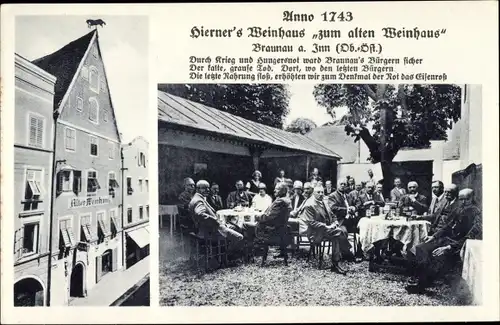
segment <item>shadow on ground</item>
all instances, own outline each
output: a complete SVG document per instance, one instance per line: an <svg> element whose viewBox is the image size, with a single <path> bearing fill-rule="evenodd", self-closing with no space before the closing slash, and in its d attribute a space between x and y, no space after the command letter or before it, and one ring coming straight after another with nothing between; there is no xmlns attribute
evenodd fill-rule
<svg viewBox="0 0 500 325"><path fill-rule="evenodd" d="M456 306L469 304L470 296L466 286L459 276L449 283L438 283L422 295L409 295L404 288L407 278L402 275L386 273L372 273L368 271L368 262L358 263L345 263L350 272L344 276L330 272L326 263L320 271L316 261L307 262L304 257L291 259L288 266L284 266L282 259L274 260L270 258L264 267L260 266L260 257L256 258L255 262L247 264L240 262L237 266L216 270L207 274L200 273L188 263L188 258L169 236L166 231L160 230L160 259L159 263L160 293L160 305L165 306Z"/></svg>

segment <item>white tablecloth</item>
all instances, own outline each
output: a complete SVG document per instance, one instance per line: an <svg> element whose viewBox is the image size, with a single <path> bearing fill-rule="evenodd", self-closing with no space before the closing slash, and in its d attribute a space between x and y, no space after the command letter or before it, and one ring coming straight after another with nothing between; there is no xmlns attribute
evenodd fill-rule
<svg viewBox="0 0 500 325"><path fill-rule="evenodd" d="M422 220L416 221L408 221L404 218L392 220L386 220L381 216L376 216L369 218L361 218L358 224L360 232L359 237L363 251L367 251L372 248L374 242L391 237L404 243L403 252L409 247L414 247L423 241L423 239L427 236L430 223Z"/></svg>
<svg viewBox="0 0 500 325"><path fill-rule="evenodd" d="M232 209L226 209L217 211L217 215L220 221L226 222L231 221L240 227L243 225L243 222L255 222L255 217L262 215L263 212L258 211L251 209L247 208L241 211L236 211Z"/></svg>
<svg viewBox="0 0 500 325"><path fill-rule="evenodd" d="M482 261L482 240L470 240L470 239L466 241L464 250L463 255L464 262L463 264L462 277L466 282L472 295L473 305L482 305L482 267L481 269Z"/></svg>

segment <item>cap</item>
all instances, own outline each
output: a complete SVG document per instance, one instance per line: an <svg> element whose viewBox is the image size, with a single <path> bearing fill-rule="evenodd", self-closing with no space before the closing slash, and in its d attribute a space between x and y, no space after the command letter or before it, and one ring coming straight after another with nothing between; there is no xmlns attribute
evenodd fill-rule
<svg viewBox="0 0 500 325"><path fill-rule="evenodd" d="M296 189L302 189L303 185L302 182L297 180L297 182L296 180L293 184L293 188Z"/></svg>

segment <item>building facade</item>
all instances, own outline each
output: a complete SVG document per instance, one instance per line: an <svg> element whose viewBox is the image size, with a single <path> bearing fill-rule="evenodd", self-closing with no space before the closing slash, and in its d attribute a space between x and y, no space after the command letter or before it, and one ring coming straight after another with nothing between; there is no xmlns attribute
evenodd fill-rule
<svg viewBox="0 0 500 325"><path fill-rule="evenodd" d="M55 126L55 138L54 185L52 194L54 198L52 233L52 264L50 282L51 306L67 305L74 297L83 297L102 279L123 268L122 257L121 196L119 191L121 167L120 150L120 139L99 44L97 31L95 30L68 44L59 50L32 62L57 77L54 105L54 113L57 119Z"/></svg>
<svg viewBox="0 0 500 325"><path fill-rule="evenodd" d="M122 212L123 220L123 249L124 255L123 265L127 268L132 266L144 258L149 255L149 245L150 241L149 228L149 219L150 215L149 200L149 176L148 172L149 160L148 151L149 143L142 137L137 137L129 143L122 146L123 178L122 194L124 203Z"/></svg>
<svg viewBox="0 0 500 325"><path fill-rule="evenodd" d="M49 248L50 192L52 181L53 140L53 101L56 78L33 64L24 58L15 54L15 99L14 174L14 223L15 227L14 246L14 306L47 306Z"/></svg>

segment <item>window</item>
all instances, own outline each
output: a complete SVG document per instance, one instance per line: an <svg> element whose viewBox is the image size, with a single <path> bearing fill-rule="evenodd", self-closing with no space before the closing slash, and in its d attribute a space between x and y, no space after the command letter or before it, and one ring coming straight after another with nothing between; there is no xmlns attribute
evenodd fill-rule
<svg viewBox="0 0 500 325"><path fill-rule="evenodd" d="M109 143L108 141L109 149L109 159L113 159L115 158L115 154L116 148L115 143L110 141Z"/></svg>
<svg viewBox="0 0 500 325"><path fill-rule="evenodd" d="M143 212L143 206L139 206L139 219L143 219L143 215L144 217Z"/></svg>
<svg viewBox="0 0 500 325"><path fill-rule="evenodd" d="M24 205L24 211L32 211L38 209L38 203L42 202L41 197L44 191L42 184L42 170L28 169L27 168L26 173L25 194L23 203Z"/></svg>
<svg viewBox="0 0 500 325"><path fill-rule="evenodd" d="M106 111L103 111L103 121L106 122L108 121L108 111L104 110Z"/></svg>
<svg viewBox="0 0 500 325"><path fill-rule="evenodd" d="M87 66L83 64L81 72L82 76L83 79L88 80L89 76L89 70Z"/></svg>
<svg viewBox="0 0 500 325"><path fill-rule="evenodd" d="M71 192L71 191L77 195L82 191L82 175L81 171L77 170L60 170L57 175L57 179L56 190L58 195L64 192Z"/></svg>
<svg viewBox="0 0 500 325"><path fill-rule="evenodd" d="M88 195L96 194L97 190L101 188L97 178L97 172L95 171L88 171L87 174L87 191Z"/></svg>
<svg viewBox="0 0 500 325"><path fill-rule="evenodd" d="M120 226L120 222L117 215L117 209L113 209L109 212L111 223L112 223L111 232L111 238L115 238L118 232L121 228Z"/></svg>
<svg viewBox="0 0 500 325"><path fill-rule="evenodd" d="M114 198L115 196L116 190L119 186L116 180L116 176L114 172L110 172L108 175L108 187L109 195Z"/></svg>
<svg viewBox="0 0 500 325"><path fill-rule="evenodd" d="M131 177L127 177L127 194L130 195L133 193L132 183L132 179Z"/></svg>
<svg viewBox="0 0 500 325"><path fill-rule="evenodd" d="M38 253L39 231L39 223L34 223L24 224L23 229L22 252L22 256L27 255L34 254Z"/></svg>
<svg viewBox="0 0 500 325"><path fill-rule="evenodd" d="M141 152L140 151L138 158L138 166L141 167L146 167L146 161L145 154Z"/></svg>
<svg viewBox="0 0 500 325"><path fill-rule="evenodd" d="M145 183L146 192L149 192L149 182L146 178Z"/></svg>
<svg viewBox="0 0 500 325"><path fill-rule="evenodd" d="M100 212L97 212L97 217L99 228L99 243L103 242L105 238L111 236L110 228L109 226L109 222L106 218L104 210Z"/></svg>
<svg viewBox="0 0 500 325"><path fill-rule="evenodd" d="M65 127L65 146L66 150L71 151L75 151L76 149L76 130L68 127Z"/></svg>
<svg viewBox="0 0 500 325"><path fill-rule="evenodd" d="M149 205L147 205L146 208L146 218L150 219L149 218Z"/></svg>
<svg viewBox="0 0 500 325"><path fill-rule="evenodd" d="M29 140L28 145L36 147L41 148L43 147L44 129L44 118L40 116L37 116L33 114L29 114Z"/></svg>
<svg viewBox="0 0 500 325"><path fill-rule="evenodd" d="M91 136L90 137L90 155L93 156L98 156L98 141L97 137Z"/></svg>
<svg viewBox="0 0 500 325"><path fill-rule="evenodd" d="M97 237L92 226L91 220L92 220L90 213L89 215L81 216L81 223L80 221L81 228L80 237L80 241L87 242L89 243L94 241L98 238Z"/></svg>
<svg viewBox="0 0 500 325"><path fill-rule="evenodd" d="M92 97L93 98L89 98L89 120L94 123L98 124L99 120L98 121L99 111L99 107L98 103L96 99Z"/></svg>
<svg viewBox="0 0 500 325"><path fill-rule="evenodd" d="M139 178L138 183L139 192L142 192L143 191L142 187L143 183L142 179L140 179Z"/></svg>
<svg viewBox="0 0 500 325"><path fill-rule="evenodd" d="M72 219L65 219L59 221L60 234L59 243L61 249L67 249L75 246L76 243L72 227L71 220Z"/></svg>
<svg viewBox="0 0 500 325"><path fill-rule="evenodd" d="M82 112L83 110L83 99L81 97L77 97L77 102L76 109L78 112Z"/></svg>
<svg viewBox="0 0 500 325"><path fill-rule="evenodd" d="M82 192L82 172L78 170L74 170L73 173L73 192L77 195Z"/></svg>
<svg viewBox="0 0 500 325"><path fill-rule="evenodd" d="M95 67L91 67L89 70L89 86L90 90L94 91L95 93L99 93L99 74L96 68Z"/></svg>
<svg viewBox="0 0 500 325"><path fill-rule="evenodd" d="M131 207L130 206L127 210L127 221L128 223L132 223L133 219L133 212Z"/></svg>

